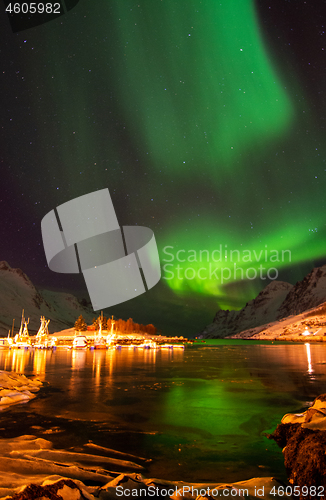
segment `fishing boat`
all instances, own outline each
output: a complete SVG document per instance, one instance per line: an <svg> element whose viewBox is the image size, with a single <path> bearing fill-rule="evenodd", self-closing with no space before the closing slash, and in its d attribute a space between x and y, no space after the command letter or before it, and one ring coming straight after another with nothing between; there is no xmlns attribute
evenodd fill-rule
<svg viewBox="0 0 326 500"><path fill-rule="evenodd" d="M24 309L22 312L22 316L20 329L18 334L15 335L13 342L11 347L18 348L30 348L31 346L31 340L29 334L27 325L29 324L29 317L27 321L26 322L24 315Z"/></svg>
<svg viewBox="0 0 326 500"><path fill-rule="evenodd" d="M166 349L164 348L172 349L183 349L185 348L184 344L175 344L171 343L173 344L162 344L158 346L162 349Z"/></svg>
<svg viewBox="0 0 326 500"><path fill-rule="evenodd" d="M54 349L56 348L58 344L58 340L57 337L51 337L50 340L50 345L49 347Z"/></svg>
<svg viewBox="0 0 326 500"><path fill-rule="evenodd" d="M138 347L148 349L154 349L158 348L158 347L155 341L151 340L145 340L144 342L138 345Z"/></svg>
<svg viewBox="0 0 326 500"><path fill-rule="evenodd" d="M97 332L95 332L94 337L94 349L106 349L107 347L106 340L104 336L102 335L102 331L103 315L102 315L99 321L99 328Z"/></svg>
<svg viewBox="0 0 326 500"><path fill-rule="evenodd" d="M12 339L10 337L10 330L9 332L8 337L0 338L0 349L4 349L9 348L12 343Z"/></svg>
<svg viewBox="0 0 326 500"><path fill-rule="evenodd" d="M15 319L14 320L13 318L12 329L8 331L8 335L6 339L0 339L2 340L1 344L1 348L11 348L13 344L14 340L13 335L14 329L14 325Z"/></svg>
<svg viewBox="0 0 326 500"><path fill-rule="evenodd" d="M112 347L116 341L116 335L114 332L114 328L115 320L114 322L113 317L112 315L111 324L111 328L110 332L108 332L106 339L106 343L107 347Z"/></svg>
<svg viewBox="0 0 326 500"><path fill-rule="evenodd" d="M45 349L49 347L50 347L51 341L49 337L48 326L50 320L46 320L44 316L41 316L41 324L36 336L35 341L34 347L40 349Z"/></svg>
<svg viewBox="0 0 326 500"><path fill-rule="evenodd" d="M86 349L88 344L87 339L87 337L82 335L77 335L74 337L73 344L73 349Z"/></svg>

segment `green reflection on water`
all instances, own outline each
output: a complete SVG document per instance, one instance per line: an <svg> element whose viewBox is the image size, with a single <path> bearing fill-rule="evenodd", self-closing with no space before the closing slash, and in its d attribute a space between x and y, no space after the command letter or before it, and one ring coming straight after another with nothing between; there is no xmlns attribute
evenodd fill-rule
<svg viewBox="0 0 326 500"><path fill-rule="evenodd" d="M73 353L69 352L0 352L0 367L10 370L36 374L49 382L50 386L59 390L46 399L37 398L27 406L42 415L51 415L76 422L79 418L95 422L105 422L105 426L97 434L94 428L91 434L81 421L80 427L85 434L84 442L90 439L106 446L153 458L147 475L168 479L220 481L242 480L251 477L273 475L285 478L282 453L276 445L265 438L263 433L274 429L285 413L297 410L320 393L325 392L325 374L326 350L324 345L300 345L222 340L211 345L189 346L183 351L174 352L170 350L147 352L136 350Z"/></svg>

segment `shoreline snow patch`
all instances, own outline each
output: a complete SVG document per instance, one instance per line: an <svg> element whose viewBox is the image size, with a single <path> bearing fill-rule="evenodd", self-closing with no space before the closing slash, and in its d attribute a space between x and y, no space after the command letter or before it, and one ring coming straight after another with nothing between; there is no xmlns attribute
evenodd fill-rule
<svg viewBox="0 0 326 500"><path fill-rule="evenodd" d="M40 387L42 386L42 382L36 378L30 379L24 375L0 370L0 411L5 409L14 404L27 402L36 397L34 393L39 391Z"/></svg>

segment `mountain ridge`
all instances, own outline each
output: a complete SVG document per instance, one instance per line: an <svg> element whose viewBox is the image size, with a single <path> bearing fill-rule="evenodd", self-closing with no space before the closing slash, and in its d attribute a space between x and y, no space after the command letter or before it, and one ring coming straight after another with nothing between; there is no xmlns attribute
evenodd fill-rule
<svg viewBox="0 0 326 500"><path fill-rule="evenodd" d="M53 333L72 326L81 313L87 321L91 321L95 314L91 307L86 307L82 305L74 295L63 292L57 292L45 290L38 290L24 272L19 268L13 268L5 261L0 261L0 335L7 335L9 328L11 331L13 319L15 318L15 332L19 326L22 310L25 309L25 317L30 319L28 327L31 332L36 332L40 325L40 316L45 316L50 319L49 330Z"/></svg>
<svg viewBox="0 0 326 500"><path fill-rule="evenodd" d="M215 316L213 322L209 325L200 333L199 338L224 338L228 336L239 334L244 331L266 324L278 321L291 315L297 315L309 309L316 307L326 301L326 265L314 269L294 285L285 282L275 281L270 283L258 294L256 298L250 301L239 311L218 311Z"/></svg>

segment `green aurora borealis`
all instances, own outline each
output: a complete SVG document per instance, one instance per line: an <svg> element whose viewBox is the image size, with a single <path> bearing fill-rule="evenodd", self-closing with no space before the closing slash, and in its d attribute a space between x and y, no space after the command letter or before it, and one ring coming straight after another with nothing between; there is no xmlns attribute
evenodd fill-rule
<svg viewBox="0 0 326 500"><path fill-rule="evenodd" d="M250 267L252 276L260 267L277 269L278 279L301 279L315 264L324 261L326 247L324 205L325 166L323 121L324 103L309 83L308 55L302 54L302 68L298 67L295 49L288 42L280 51L277 39L286 38L282 29L262 22L261 5L251 0L206 1L192 0L101 1L80 1L74 10L57 20L13 36L12 59L20 61L2 77L15 84L8 100L9 111L6 115L5 162L21 173L14 190L28 194L30 212L37 221L54 206L96 189L109 188L121 224L136 224L151 227L155 234L163 266L168 263L164 248L169 247L171 253L205 250L210 255L221 247L240 252L242 257L235 263L246 273ZM178 262L193 269L196 276L191 279L179 279L164 271L159 287L163 295L171 290L179 297L214 297L216 308L240 308L269 282L261 278L241 280L232 276L223 284L214 275L204 279L198 276L199 269L213 267L219 273L234 262ZM274 254L288 251L292 258L265 260L265 249ZM324 65L319 72L320 87L326 82ZM259 261L252 252L263 255Z"/></svg>
<svg viewBox="0 0 326 500"><path fill-rule="evenodd" d="M291 122L293 115L291 103L276 73L267 58L260 35L252 2L232 0L221 4L211 0L203 5L198 1L178 2L170 0L155 3L155 9L151 3L139 5L115 2L114 17L118 17L121 49L117 56L121 62L117 76L119 83L118 91L125 113L129 115L132 134L140 144L146 144L155 165L166 165L168 169L178 172L181 178L185 175L195 174L200 165L204 164L218 180L218 171L233 169L241 154L251 149L255 144L268 141L284 132Z"/></svg>

